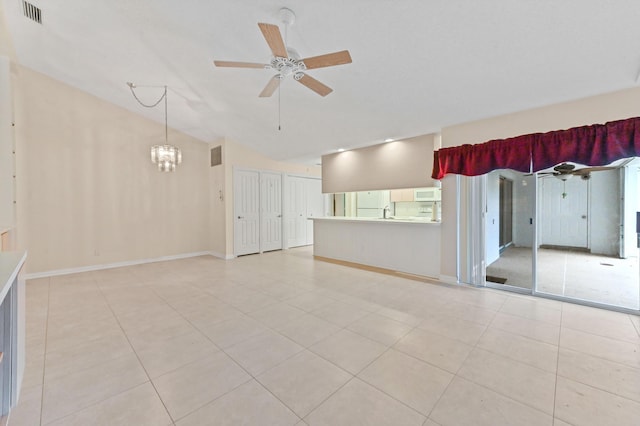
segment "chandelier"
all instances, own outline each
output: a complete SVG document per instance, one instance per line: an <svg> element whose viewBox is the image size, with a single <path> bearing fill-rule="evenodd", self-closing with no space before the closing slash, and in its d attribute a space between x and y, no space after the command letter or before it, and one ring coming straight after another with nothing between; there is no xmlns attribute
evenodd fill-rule
<svg viewBox="0 0 640 426"><path fill-rule="evenodd" d="M175 171L176 165L182 163L182 155L181 150L177 147L168 143L167 94L167 86L164 86L164 91L161 97L153 104L145 104L137 97L134 90L137 86L133 83L129 82L127 84L138 103L147 108L152 108L158 105L164 99L165 115L165 143L161 145L159 144L151 147L151 161L158 166L158 170L164 172L170 172Z"/></svg>

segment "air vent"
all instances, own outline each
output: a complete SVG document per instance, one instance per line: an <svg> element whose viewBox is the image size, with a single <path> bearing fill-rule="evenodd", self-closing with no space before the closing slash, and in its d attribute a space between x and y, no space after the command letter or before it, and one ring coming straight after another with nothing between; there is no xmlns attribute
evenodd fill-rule
<svg viewBox="0 0 640 426"><path fill-rule="evenodd" d="M42 24L42 18L41 9L34 5L28 2L23 0L22 3L24 16L36 22L37 23Z"/></svg>
<svg viewBox="0 0 640 426"><path fill-rule="evenodd" d="M211 167L213 167L222 164L222 148L223 147L220 146L213 148L211 150Z"/></svg>

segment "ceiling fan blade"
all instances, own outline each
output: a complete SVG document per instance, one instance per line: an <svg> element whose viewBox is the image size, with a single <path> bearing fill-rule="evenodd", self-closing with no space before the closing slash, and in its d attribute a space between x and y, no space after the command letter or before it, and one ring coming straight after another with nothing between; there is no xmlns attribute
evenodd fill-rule
<svg viewBox="0 0 640 426"><path fill-rule="evenodd" d="M602 166L598 166L594 167L589 167L580 169L573 172L575 174L588 174L591 172L597 171L612 170L617 168L618 167Z"/></svg>
<svg viewBox="0 0 640 426"><path fill-rule="evenodd" d="M277 74L270 80L269 81L263 90L259 95L259 97L270 97L279 86L281 81Z"/></svg>
<svg viewBox="0 0 640 426"><path fill-rule="evenodd" d="M306 74L297 81L299 82L320 95L324 97L334 90L315 79Z"/></svg>
<svg viewBox="0 0 640 426"><path fill-rule="evenodd" d="M223 67L246 68L258 68L263 69L268 66L267 64L253 63L246 62L228 61L220 61L214 60L214 65L218 67Z"/></svg>
<svg viewBox="0 0 640 426"><path fill-rule="evenodd" d="M337 52L308 58L301 60L305 63L306 69L313 69L338 65L351 63L352 61L351 57L348 50L345 50Z"/></svg>
<svg viewBox="0 0 640 426"><path fill-rule="evenodd" d="M261 31L274 56L279 57L288 58L287 51L278 26L276 25L264 23L258 23Z"/></svg>

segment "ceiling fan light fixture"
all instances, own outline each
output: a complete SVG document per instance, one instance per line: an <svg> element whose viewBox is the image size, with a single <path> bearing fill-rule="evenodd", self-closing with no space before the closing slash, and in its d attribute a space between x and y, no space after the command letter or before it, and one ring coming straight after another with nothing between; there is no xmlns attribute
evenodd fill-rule
<svg viewBox="0 0 640 426"><path fill-rule="evenodd" d="M559 173L558 174L554 174L553 176L562 181L565 182L570 179L573 175L574 174L566 173L568 174Z"/></svg>

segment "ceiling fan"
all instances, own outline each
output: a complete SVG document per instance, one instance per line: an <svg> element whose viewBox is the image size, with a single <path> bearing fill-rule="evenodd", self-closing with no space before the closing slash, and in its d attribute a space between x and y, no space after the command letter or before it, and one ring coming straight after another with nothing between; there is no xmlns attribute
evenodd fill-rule
<svg viewBox="0 0 640 426"><path fill-rule="evenodd" d="M259 95L259 97L270 97L280 85L280 81L290 76L313 91L324 97L334 90L310 76L304 71L308 70L351 63L352 59L347 50L301 59L295 50L285 45L279 27L273 24L263 23L257 23L273 55L269 64L229 61L223 61L213 60L216 67L271 69L277 71ZM296 15L289 8L281 8L280 16L285 26L293 24Z"/></svg>
<svg viewBox="0 0 640 426"><path fill-rule="evenodd" d="M575 175L580 176L584 180L588 180L591 176L591 172L615 169L618 167L601 166L581 168L576 170L574 164L566 163L566 162L558 165L553 168L554 172L542 172L538 175L551 175L561 180L565 181Z"/></svg>

